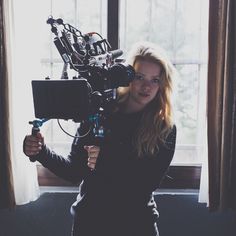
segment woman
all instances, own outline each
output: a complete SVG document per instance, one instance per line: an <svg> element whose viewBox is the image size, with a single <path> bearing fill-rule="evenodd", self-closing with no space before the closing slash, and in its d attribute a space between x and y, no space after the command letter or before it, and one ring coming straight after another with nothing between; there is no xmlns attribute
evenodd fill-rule
<svg viewBox="0 0 236 236"><path fill-rule="evenodd" d="M24 142L24 151L27 156L33 156L46 167L57 175L80 185L80 190L76 202L71 206L71 211L74 216L73 236L90 236L94 235L103 236L159 236L157 226L158 210L152 194L159 186L169 166L174 154L176 138L176 128L172 121L172 112L170 100L170 95L174 68L157 46L150 43L144 42L135 45L130 54L129 63L134 67L136 74L135 78L127 88L119 88L119 98L114 110L105 121L106 136L98 147L91 133L85 138L74 139L70 155L66 159L50 151L46 146L40 133L35 137L27 135Z"/></svg>

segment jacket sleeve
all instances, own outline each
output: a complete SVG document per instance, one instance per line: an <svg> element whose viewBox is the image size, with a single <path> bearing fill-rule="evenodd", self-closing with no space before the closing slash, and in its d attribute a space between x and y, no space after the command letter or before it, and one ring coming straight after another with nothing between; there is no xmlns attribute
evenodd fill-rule
<svg viewBox="0 0 236 236"><path fill-rule="evenodd" d="M96 171L102 175L106 175L106 178L123 188L124 191L129 192L138 192L142 191L150 193L156 190L159 186L168 169L173 157L175 149L176 139L176 126L173 126L171 131L166 140L164 145L160 146L158 153L152 157L147 157L131 159L132 158L117 158L114 160L105 155L109 155L105 150L101 150L101 152L98 161L98 166ZM122 147L119 148L122 149Z"/></svg>
<svg viewBox="0 0 236 236"><path fill-rule="evenodd" d="M57 154L53 151L49 149L46 145L44 145L40 153L36 156L36 160L40 162L41 164L52 172L59 177L60 177L75 184L79 184L89 173L90 171L88 167L87 166L87 153L85 149L84 151L83 145L84 147L84 143L83 139L81 139L75 138L72 144L70 154L66 157Z"/></svg>

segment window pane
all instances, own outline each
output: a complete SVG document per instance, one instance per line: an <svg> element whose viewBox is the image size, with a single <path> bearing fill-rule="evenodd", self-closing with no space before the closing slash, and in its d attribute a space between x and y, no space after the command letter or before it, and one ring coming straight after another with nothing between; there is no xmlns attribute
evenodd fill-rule
<svg viewBox="0 0 236 236"><path fill-rule="evenodd" d="M179 72L179 77L175 79L173 89L174 93L173 102L173 106L175 114L175 120L178 125L178 135L177 144L196 144L196 139L197 117L197 111L198 105L197 107L198 89L198 65L178 65L177 68Z"/></svg>
<svg viewBox="0 0 236 236"><path fill-rule="evenodd" d="M136 0L121 0L120 25L120 46L125 52L130 48L132 44L140 40L145 40L157 43L166 50L170 58L174 61L181 60L199 60L203 54L205 60L206 58L208 19L208 1L204 0L196 0L192 1L186 0L168 0L164 1L160 0L139 0L138 5Z"/></svg>
<svg viewBox="0 0 236 236"><path fill-rule="evenodd" d="M205 83L206 79L207 47L208 17L209 2L205 0L168 0L164 1L160 0L142 0L138 1L132 0L121 0L120 25L120 47L127 53L132 44L141 40L147 40L158 44L166 50L169 57L179 72L179 77L174 79L173 98L175 121L178 129L177 144L177 148L174 159L174 164L183 163L194 164L198 163L196 152L197 142L197 134L200 112L199 101L202 101L201 97L205 97L206 93L200 95L200 81Z"/></svg>
<svg viewBox="0 0 236 236"><path fill-rule="evenodd" d="M97 32L103 35L103 37L106 37L103 30L103 26L104 22L101 21L104 10L103 7L105 7L104 2L105 1L98 0L89 1L87 0L77 0L77 15L78 23L77 27L84 33L93 32Z"/></svg>
<svg viewBox="0 0 236 236"><path fill-rule="evenodd" d="M168 52L170 57L173 57L173 51L174 25L175 5L173 4L174 0L161 1L143 0L139 1L131 0L122 0L121 3L121 25L120 29L121 33L121 48L125 50L129 49L133 43L142 40L157 42L161 46ZM135 5L135 11L133 10Z"/></svg>
<svg viewBox="0 0 236 236"><path fill-rule="evenodd" d="M48 76L52 79L60 79L62 74L63 66L63 61L53 42L55 35L51 33L51 27L45 23L47 19L51 14L55 19L62 18L64 22L74 26L84 34L91 32L97 32L106 38L106 21L107 1L101 0L89 0L91 1L83 0L50 0L44 6L44 21L43 19L44 35L40 37L44 39L42 44L43 49L41 55L41 69L40 74L43 79ZM41 128L45 135L45 138L49 146L59 153L65 155L69 153L73 138L64 133L60 128L56 120L50 120ZM62 126L68 134L75 135L78 125L78 124L71 121L66 121L60 120ZM67 71L70 79L77 74L75 70L69 69Z"/></svg>
<svg viewBox="0 0 236 236"><path fill-rule="evenodd" d="M106 11L107 1L101 0L89 0L91 1L83 0L52 0L50 1L43 1L42 4L44 6L42 14L44 15L43 26L44 31L41 37L43 40L43 49L41 54L43 59L47 58L51 60L61 60L61 57L54 44L53 41L55 35L51 33L50 25L46 25L46 21L49 16L54 16L52 17L56 19L60 18L64 20L62 21L75 27L79 30L84 34L90 32L97 32L106 38L106 24L105 19Z"/></svg>
<svg viewBox="0 0 236 236"><path fill-rule="evenodd" d="M201 24L201 1L178 0L176 3L175 32L176 30L175 41L175 60L198 60L200 53L200 43L201 43L200 39L201 35L200 36Z"/></svg>

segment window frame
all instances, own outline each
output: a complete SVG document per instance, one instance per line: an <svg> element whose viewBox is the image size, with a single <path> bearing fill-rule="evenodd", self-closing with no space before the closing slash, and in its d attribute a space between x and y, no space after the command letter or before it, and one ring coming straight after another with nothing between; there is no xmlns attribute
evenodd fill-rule
<svg viewBox="0 0 236 236"><path fill-rule="evenodd" d="M163 180L160 188L166 189L170 188L175 189L199 189L200 184L201 168L201 164L188 164L186 165L171 165L168 170L167 175ZM107 0L107 10L108 8L107 15L107 40L111 45L113 50L119 48L119 12L120 7L119 4L119 0L111 0L113 1ZM37 166L39 185L42 186L72 186L74 185L58 177L42 166L42 165L38 164ZM42 62L49 62L47 59ZM179 64L176 61L175 64ZM50 62L51 63L55 63L57 62Z"/></svg>

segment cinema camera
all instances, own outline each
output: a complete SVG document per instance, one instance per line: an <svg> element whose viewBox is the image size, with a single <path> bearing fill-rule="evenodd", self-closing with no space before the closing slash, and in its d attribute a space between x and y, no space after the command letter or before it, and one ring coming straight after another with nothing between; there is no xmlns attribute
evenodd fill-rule
<svg viewBox="0 0 236 236"><path fill-rule="evenodd" d="M92 32L83 34L77 29L69 24L64 23L62 19L56 19L49 17L46 23L51 26L51 30L54 35L54 43L64 63L61 79L57 80L52 80L48 77L44 80L33 80L32 85L35 116L38 119L28 122L33 125L32 134L36 134L43 123L50 119L62 119L67 120L71 119L75 122L82 123L89 123L91 128L88 132L92 131L95 137L104 137L104 129L102 124L106 115L105 111L109 110L116 99L116 91L118 87L126 87L133 80L135 73L132 66L124 64L122 59L118 59L123 53L120 49L112 50L109 42L96 32ZM67 72L68 68L76 71L76 75L70 80Z"/></svg>

